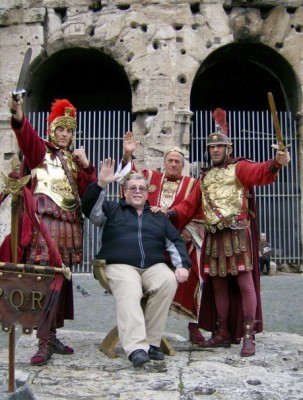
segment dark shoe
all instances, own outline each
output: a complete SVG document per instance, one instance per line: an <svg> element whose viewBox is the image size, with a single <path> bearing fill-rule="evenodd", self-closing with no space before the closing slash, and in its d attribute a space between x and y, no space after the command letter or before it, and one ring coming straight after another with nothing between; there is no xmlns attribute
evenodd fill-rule
<svg viewBox="0 0 303 400"><path fill-rule="evenodd" d="M160 349L159 347L153 346L151 345L148 352L148 355L151 360L164 360L164 354Z"/></svg>
<svg viewBox="0 0 303 400"><path fill-rule="evenodd" d="M57 354L67 355L72 354L74 353L74 349L68 346L63 344L59 339L55 337L53 343L53 352Z"/></svg>
<svg viewBox="0 0 303 400"><path fill-rule="evenodd" d="M147 353L144 350L140 349L139 349L134 351L130 354L129 359L133 364L134 368L140 367L144 364L148 362L150 362L150 358Z"/></svg>
<svg viewBox="0 0 303 400"><path fill-rule="evenodd" d="M47 337L39 340L38 345L39 349L35 355L31 358L31 365L36 366L41 366L47 364L47 362L51 357L53 353L53 343L51 339L50 335Z"/></svg>
<svg viewBox="0 0 303 400"><path fill-rule="evenodd" d="M231 336L230 336L226 320L219 320L218 323L218 328L217 332L215 332L214 336L210 339L201 344L200 346L206 348L211 348L222 347L226 348L231 347Z"/></svg>
<svg viewBox="0 0 303 400"><path fill-rule="evenodd" d="M200 346L206 348L211 348L222 347L226 348L231 347L231 339L230 335L228 335L216 334L210 339L201 344Z"/></svg>
<svg viewBox="0 0 303 400"><path fill-rule="evenodd" d="M189 340L194 344L202 345L205 341L205 339L204 337L201 333L198 327L198 324L196 323L190 323L188 324L189 334Z"/></svg>

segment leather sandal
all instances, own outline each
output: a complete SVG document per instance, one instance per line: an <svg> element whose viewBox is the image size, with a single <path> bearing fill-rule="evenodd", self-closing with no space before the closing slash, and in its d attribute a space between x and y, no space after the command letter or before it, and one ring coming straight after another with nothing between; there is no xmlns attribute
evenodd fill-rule
<svg viewBox="0 0 303 400"><path fill-rule="evenodd" d="M189 339L193 344L197 344L200 345L205 343L205 339L203 335L202 335L200 331L197 323L190 323L188 324L189 334Z"/></svg>
<svg viewBox="0 0 303 400"><path fill-rule="evenodd" d="M51 357L53 353L53 345L51 340L49 336L45 338L40 340L39 339L38 346L39 348L37 352L31 359L31 365L36 366L41 366L47 364L47 362Z"/></svg>
<svg viewBox="0 0 303 400"><path fill-rule="evenodd" d="M74 353L74 349L68 346L63 344L58 338L54 337L53 344L53 352L57 354L66 355L72 354Z"/></svg>

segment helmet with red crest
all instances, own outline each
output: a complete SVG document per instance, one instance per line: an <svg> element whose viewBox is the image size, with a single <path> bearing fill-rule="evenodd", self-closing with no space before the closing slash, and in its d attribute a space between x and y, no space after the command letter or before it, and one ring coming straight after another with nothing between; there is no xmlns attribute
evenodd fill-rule
<svg viewBox="0 0 303 400"><path fill-rule="evenodd" d="M60 126L69 129L75 130L77 125L76 116L76 108L66 99L56 99L52 104L50 113L47 120L49 124L48 132L50 140L53 144L57 145L57 141L56 139L55 132L56 128Z"/></svg>
<svg viewBox="0 0 303 400"><path fill-rule="evenodd" d="M215 121L216 132L210 134L208 138L207 145L208 146L223 145L229 146L233 145L228 135L228 124L226 118L226 111L220 108L216 108L213 113L212 116Z"/></svg>

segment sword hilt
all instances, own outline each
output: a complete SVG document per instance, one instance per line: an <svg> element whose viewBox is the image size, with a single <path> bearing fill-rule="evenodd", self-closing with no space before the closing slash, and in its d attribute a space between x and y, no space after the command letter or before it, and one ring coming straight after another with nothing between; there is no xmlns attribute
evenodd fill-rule
<svg viewBox="0 0 303 400"><path fill-rule="evenodd" d="M26 92L24 89L22 91L14 92L13 91L12 96L13 100L17 102L18 101L22 98L23 98ZM16 114L16 110L12 109L10 109L10 111L12 115Z"/></svg>
<svg viewBox="0 0 303 400"><path fill-rule="evenodd" d="M278 143L280 144L273 144L272 147L273 148L276 150L282 151L286 151L286 149L290 147L290 144L286 145L282 144Z"/></svg>

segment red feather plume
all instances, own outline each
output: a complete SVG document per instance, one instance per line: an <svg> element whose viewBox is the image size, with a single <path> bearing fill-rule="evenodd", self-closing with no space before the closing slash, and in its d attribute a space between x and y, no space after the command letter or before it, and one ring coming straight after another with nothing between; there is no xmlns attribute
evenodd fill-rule
<svg viewBox="0 0 303 400"><path fill-rule="evenodd" d="M216 127L219 126L224 134L227 136L228 136L228 124L226 118L226 111L220 108L216 108L213 112L212 117L215 121L216 125Z"/></svg>
<svg viewBox="0 0 303 400"><path fill-rule="evenodd" d="M52 104L51 111L48 117L48 122L51 123L57 118L65 115L65 108L67 107L72 109L69 115L70 117L75 118L76 118L76 108L66 99L56 99Z"/></svg>

